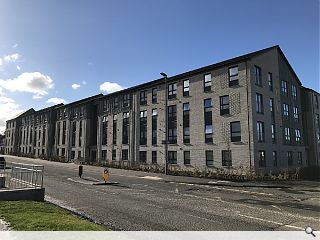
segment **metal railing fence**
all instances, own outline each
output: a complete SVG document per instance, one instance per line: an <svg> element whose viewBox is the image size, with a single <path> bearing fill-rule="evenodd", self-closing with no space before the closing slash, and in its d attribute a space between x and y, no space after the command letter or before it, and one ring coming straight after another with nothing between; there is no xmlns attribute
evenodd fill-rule
<svg viewBox="0 0 320 240"><path fill-rule="evenodd" d="M14 163L9 163L7 162L6 166L2 169L2 173L5 177L5 184L6 188L10 189L14 189L33 188L35 189L44 187L43 186L43 176L44 166L42 165L38 165L18 163L12 162Z"/></svg>

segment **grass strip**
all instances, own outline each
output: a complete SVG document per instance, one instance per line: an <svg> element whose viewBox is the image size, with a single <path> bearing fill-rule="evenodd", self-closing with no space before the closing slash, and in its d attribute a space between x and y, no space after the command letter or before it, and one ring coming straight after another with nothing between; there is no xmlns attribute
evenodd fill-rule
<svg viewBox="0 0 320 240"><path fill-rule="evenodd" d="M47 202L23 201L0 201L0 217L10 224L13 230L22 231L104 231L109 230L105 227L83 219L73 214L66 210L54 205Z"/></svg>

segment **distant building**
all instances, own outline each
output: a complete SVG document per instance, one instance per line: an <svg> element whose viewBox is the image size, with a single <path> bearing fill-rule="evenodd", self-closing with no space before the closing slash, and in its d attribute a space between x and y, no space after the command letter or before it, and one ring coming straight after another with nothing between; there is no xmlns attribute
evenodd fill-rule
<svg viewBox="0 0 320 240"><path fill-rule="evenodd" d="M4 154L5 148L5 135L0 134L0 154Z"/></svg>
<svg viewBox="0 0 320 240"><path fill-rule="evenodd" d="M308 165L315 165L320 166L320 108L320 94L314 90L303 87L302 90L302 114L304 121L303 121L305 136L306 147L306 151L308 163Z"/></svg>
<svg viewBox="0 0 320 240"><path fill-rule="evenodd" d="M308 117L309 110L304 112L303 106L307 105L302 85L279 46L275 46L181 74L168 78L166 87L164 78L159 79L111 94L105 95L101 94L65 105L62 104L38 111L31 110L7 122L5 154L27 154L37 156L62 158L68 161L106 162L124 166L148 166L154 168L163 168L167 159L170 170L189 170L217 171L225 170L244 175L250 171L265 172L301 167L310 164L319 164L319 160L312 160L311 153L319 155L319 149L312 148L316 143L309 135L307 127L313 119Z"/></svg>

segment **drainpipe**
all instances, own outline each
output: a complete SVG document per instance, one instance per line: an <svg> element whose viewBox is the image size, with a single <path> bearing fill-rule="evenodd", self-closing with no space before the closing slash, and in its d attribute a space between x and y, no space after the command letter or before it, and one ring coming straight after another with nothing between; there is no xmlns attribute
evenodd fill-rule
<svg viewBox="0 0 320 240"><path fill-rule="evenodd" d="M251 147L251 138L250 125L250 121L249 98L249 91L248 87L249 85L248 76L247 63L247 59L245 63L246 69L246 83L247 99L247 106L248 110L247 115L248 133L249 140L248 141L249 156L250 162L249 161L250 171L250 177L252 177L252 164Z"/></svg>

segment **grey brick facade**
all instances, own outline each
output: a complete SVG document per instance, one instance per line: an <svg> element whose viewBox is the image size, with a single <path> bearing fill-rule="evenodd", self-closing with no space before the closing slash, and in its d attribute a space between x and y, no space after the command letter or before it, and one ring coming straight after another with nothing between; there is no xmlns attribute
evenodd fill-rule
<svg viewBox="0 0 320 240"><path fill-rule="evenodd" d="M101 94L69 104L56 106L35 112L29 112L30 117L36 119L40 116L51 121L36 124L31 121L27 128L37 136L36 141L30 141L26 146L22 136L15 133L25 129L25 114L7 122L6 138L7 140L6 153L31 153L28 149L32 148L35 156L43 155L61 157L69 161L79 160L89 162L106 162L122 166L147 166L153 168L163 168L166 160L165 141L168 132L168 159L170 169L194 171L227 171L246 175L249 171L264 172L300 167L315 163L319 164L319 160L310 160L309 146L315 144L314 139L304 134L310 118L302 112L303 102L306 98L302 96L302 85L279 47L275 46L168 78L168 92L163 78L107 95ZM164 107L168 97L168 110ZM45 128L45 134L39 135L38 131L43 132ZM45 136L44 145L39 144L44 142L41 135ZM10 122L16 122L14 129ZM166 111L168 115L168 122L166 122Z"/></svg>

